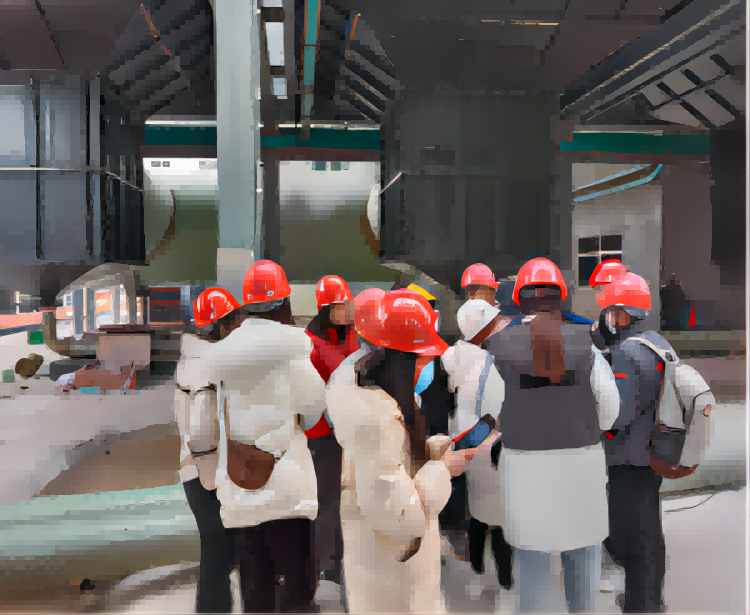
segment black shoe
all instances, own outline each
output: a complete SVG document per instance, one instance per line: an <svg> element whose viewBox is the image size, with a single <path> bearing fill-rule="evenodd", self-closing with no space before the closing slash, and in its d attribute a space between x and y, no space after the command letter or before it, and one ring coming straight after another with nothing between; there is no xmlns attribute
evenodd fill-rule
<svg viewBox="0 0 750 615"><path fill-rule="evenodd" d="M340 569L334 569L332 570L325 570L322 574L322 579L336 584L341 586L342 582L342 574Z"/></svg>
<svg viewBox="0 0 750 615"><path fill-rule="evenodd" d="M496 572L499 584L508 591L513 587L513 550L510 544L505 540L502 528L496 527L491 530L491 538L493 557L495 561Z"/></svg>
<svg viewBox="0 0 750 615"><path fill-rule="evenodd" d="M469 552L471 567L476 574L484 574L484 556L488 527L487 525L471 517L469 524L468 539L469 537Z"/></svg>
<svg viewBox="0 0 750 615"><path fill-rule="evenodd" d="M636 609L630 608L626 608L626 592L619 593L615 600L616 605L621 609L623 613L644 613L653 614L666 613L666 607L663 603L658 606L651 608L640 608Z"/></svg>

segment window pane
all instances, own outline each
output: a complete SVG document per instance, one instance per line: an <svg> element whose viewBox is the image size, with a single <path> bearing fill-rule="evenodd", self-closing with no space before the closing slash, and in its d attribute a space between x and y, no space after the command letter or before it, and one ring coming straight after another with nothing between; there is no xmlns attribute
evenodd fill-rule
<svg viewBox="0 0 750 615"><path fill-rule="evenodd" d="M334 171L340 171L342 167L342 163L340 162L332 161L331 164L331 170Z"/></svg>
<svg viewBox="0 0 750 615"><path fill-rule="evenodd" d="M599 237L590 237L588 238L580 238L578 242L579 246L578 252L582 254L587 253L599 251Z"/></svg>
<svg viewBox="0 0 750 615"><path fill-rule="evenodd" d="M612 235L610 236L601 236L601 251L618 251L622 250L622 235Z"/></svg>
<svg viewBox="0 0 750 615"><path fill-rule="evenodd" d="M272 88L274 96L281 99L287 99L287 85L285 77L272 77Z"/></svg>
<svg viewBox="0 0 750 615"><path fill-rule="evenodd" d="M596 256L583 256L578 258L579 274L578 286L588 286L590 278L599 262L599 258Z"/></svg>
<svg viewBox="0 0 750 615"><path fill-rule="evenodd" d="M323 162L317 161L313 161L312 166L314 171L325 171L327 163L324 160Z"/></svg>
<svg viewBox="0 0 750 615"><path fill-rule="evenodd" d="M601 258L602 262L612 260L622 261L622 253L618 253L620 254L603 254Z"/></svg>
<svg viewBox="0 0 750 615"><path fill-rule="evenodd" d="M283 22L265 22L266 34L266 41L268 53L268 58L270 66L284 66L284 34L283 30L284 26Z"/></svg>

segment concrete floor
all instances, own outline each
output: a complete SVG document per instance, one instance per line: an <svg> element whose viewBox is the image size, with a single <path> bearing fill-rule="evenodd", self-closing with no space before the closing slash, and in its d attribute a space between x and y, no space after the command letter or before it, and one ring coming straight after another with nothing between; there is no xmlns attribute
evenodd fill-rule
<svg viewBox="0 0 750 615"><path fill-rule="evenodd" d="M124 395L55 395L53 382L43 377L0 385L0 421L4 424L0 442L0 504L14 504L36 496L136 488L175 484L178 453L172 406L174 384L164 381L153 388ZM701 504L708 496L665 501L664 525L669 559L665 590L667 603L673 613L744 613L744 548L745 492L723 491ZM690 488L744 483L744 438L748 410L743 403L720 403L715 411L717 426L707 460L685 486ZM468 565L448 557L444 572L444 589L449 609L454 612L515 612L515 594L499 587L492 574L494 567L487 549L486 574L476 576ZM195 567L188 566L176 572L155 568L130 581L129 597L139 593L142 597L129 607L135 612L192 612L195 590ZM94 608L111 611L114 607L106 600L117 588L100 582L95 592L81 596L76 586L53 597L39 594L12 608L34 611L77 611ZM696 366L712 384L731 383L726 392L739 393L739 380L744 379L744 359L701 359ZM42 346L27 346L25 333L0 339L0 360L11 369L16 359L36 351L50 361L59 358ZM316 598L325 611L340 611L337 585L322 581ZM130 461L127 473L119 471L118 458L133 460L132 445L145 440L136 469ZM620 612L614 603L615 594L600 594L599 612ZM680 481L665 481L665 490L674 490ZM666 511L698 504L695 508L673 512ZM561 590L556 600L563 611Z"/></svg>
<svg viewBox="0 0 750 615"><path fill-rule="evenodd" d="M745 579L744 527L746 511L746 490L717 493L712 496L696 496L666 501L663 506L668 568L665 583L665 599L670 613L744 613ZM502 589L492 574L493 564L488 549L486 553L486 573L480 576L475 574L468 564L449 558L443 570L443 591L449 612L491 612L508 614L516 612L516 593ZM147 579L160 579L160 571L152 570L140 577L144 590L139 598L127 606L121 605L118 610L134 613L193 613L196 585L195 581L180 582L163 575L160 581L145 588ZM324 612L340 612L338 586L324 581L319 584L316 601ZM598 596L597 613L620 613L615 603L615 593L602 593ZM231 578L235 598L235 612L241 612L236 571ZM565 613L562 584L558 593L553 599L557 604L556 612Z"/></svg>

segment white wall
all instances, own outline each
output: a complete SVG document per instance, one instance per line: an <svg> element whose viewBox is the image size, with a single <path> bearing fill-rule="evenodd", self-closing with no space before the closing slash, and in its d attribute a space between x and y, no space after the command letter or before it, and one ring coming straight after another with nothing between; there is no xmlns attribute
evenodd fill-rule
<svg viewBox="0 0 750 615"><path fill-rule="evenodd" d="M650 183L618 193L597 198L575 204L573 212L573 246L575 258L576 282L578 275L577 251L579 238L600 235L623 235L623 263L627 269L643 277L649 285L652 297L652 309L647 322L648 327L659 330L660 324L659 283L660 258L662 235L662 188L658 177ZM573 297L572 308L575 313L595 320L601 311L595 299L596 291L586 286L577 288ZM573 164L574 185L584 185L590 181L581 181L581 176L596 177L593 181L621 172L620 165L593 164L589 165ZM579 169L585 166L605 167L598 169Z"/></svg>
<svg viewBox="0 0 750 615"><path fill-rule="evenodd" d="M627 164L577 163L573 163L573 190L595 183L613 175L632 169L637 165L631 163Z"/></svg>

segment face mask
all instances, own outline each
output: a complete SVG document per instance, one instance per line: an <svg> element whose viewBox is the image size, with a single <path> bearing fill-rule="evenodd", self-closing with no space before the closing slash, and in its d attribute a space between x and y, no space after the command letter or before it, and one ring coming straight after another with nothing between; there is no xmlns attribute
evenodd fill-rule
<svg viewBox="0 0 750 615"><path fill-rule="evenodd" d="M612 335L617 335L617 330L615 326L615 313L611 311L606 314L605 319L605 324L607 328Z"/></svg>
<svg viewBox="0 0 750 615"><path fill-rule="evenodd" d="M434 361L430 361L422 370L420 374L419 378L415 387L415 394L420 394L424 392L429 386L432 382L434 378Z"/></svg>

